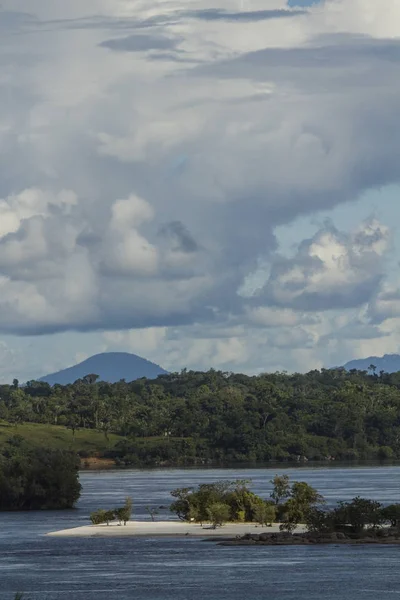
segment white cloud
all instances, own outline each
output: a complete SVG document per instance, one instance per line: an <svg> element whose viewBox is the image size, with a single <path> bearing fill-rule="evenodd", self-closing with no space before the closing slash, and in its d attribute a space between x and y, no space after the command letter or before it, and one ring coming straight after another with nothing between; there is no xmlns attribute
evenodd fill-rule
<svg viewBox="0 0 400 600"><path fill-rule="evenodd" d="M356 343L365 344L367 323L354 324L360 306L377 324L398 316L397 299L383 287L390 236L386 226L372 219L350 234L327 227L301 244L294 259L278 258L274 229L296 218L356 200L363 191L399 181L400 129L398 119L400 40L400 8L397 0L386 0L384 8L375 0L328 0L300 14L285 14L285 0L246 0L243 13L237 0L150 1L94 0L55 3L50 0L4 0L2 8L15 13L13 18L0 11L0 22L12 35L1 36L2 62L0 113L0 289L0 331L21 334L76 330L133 330L120 343L157 353L175 329L180 346L172 344L167 362L239 366L248 369L320 362L319 340L331 335L325 360ZM256 287L262 276L250 277L258 264L269 279L259 297L236 293L244 281ZM352 313L343 327L355 337L335 339L332 311ZM253 351L246 327L256 341Z"/></svg>
<svg viewBox="0 0 400 600"><path fill-rule="evenodd" d="M383 259L389 248L390 234L389 229L374 219L362 224L360 228L350 234L340 233L330 225L322 229L311 239L302 242L295 257L290 259L278 256L273 264L271 274L262 291L262 295L270 301L279 305L296 307L305 310L322 310L359 306L369 301L377 289L384 273Z"/></svg>

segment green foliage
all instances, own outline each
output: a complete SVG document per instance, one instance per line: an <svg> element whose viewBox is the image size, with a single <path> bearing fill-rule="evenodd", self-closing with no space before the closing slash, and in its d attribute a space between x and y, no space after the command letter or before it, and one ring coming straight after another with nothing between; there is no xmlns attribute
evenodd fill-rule
<svg viewBox="0 0 400 600"><path fill-rule="evenodd" d="M98 509L90 514L90 519L93 525L98 525L106 522L106 513L107 511L103 509Z"/></svg>
<svg viewBox="0 0 400 600"><path fill-rule="evenodd" d="M384 507L378 502L373 500L357 497L349 502L339 502L337 506L330 510L324 510L315 507L306 514L306 523L308 531L322 533L346 530L358 535L362 534L365 529L373 530L377 530L383 526L388 525L399 528L400 520L400 504L395 504Z"/></svg>
<svg viewBox="0 0 400 600"><path fill-rule="evenodd" d="M132 514L133 506L133 502L131 497L126 497L125 500L124 506L116 509L116 515L120 522L123 522L125 526L126 524L130 519Z"/></svg>
<svg viewBox="0 0 400 600"><path fill-rule="evenodd" d="M285 508L282 522L280 525L280 530L291 532L295 530L299 524L305 520L305 512L304 507L295 502L293 499L289 499L285 504Z"/></svg>
<svg viewBox="0 0 400 600"><path fill-rule="evenodd" d="M108 526L111 521L118 520L120 525L123 523L125 525L130 520L133 506L133 500L128 496L125 500L124 506L113 509L99 509L95 511L90 514L90 519L93 525L98 525L106 523Z"/></svg>
<svg viewBox="0 0 400 600"><path fill-rule="evenodd" d="M210 462L267 461L297 461L303 458L325 460L332 458L349 460L400 458L400 375L358 371L347 372L342 369L321 370L303 374L278 373L249 376L211 370L205 373L190 371L160 376L154 381L143 379L129 383L123 381L113 384L97 381L94 373L70 385L52 387L42 382L30 381L24 388L17 383L0 386L0 417L6 421L0 427L0 444L17 432L33 445L43 445L82 452L99 452L123 465L167 465L206 464ZM283 488L273 500L278 506L287 500Z"/></svg>
<svg viewBox="0 0 400 600"><path fill-rule="evenodd" d="M331 532L335 529L333 516L331 512L322 509L317 507L313 507L306 513L304 522L309 532L320 533L327 533Z"/></svg>
<svg viewBox="0 0 400 600"><path fill-rule="evenodd" d="M277 506L279 504L284 500L290 496L290 488L289 477L286 475L277 475L269 482L273 484L273 489L270 495L271 498Z"/></svg>
<svg viewBox="0 0 400 600"><path fill-rule="evenodd" d="M21 438L16 436L12 438L2 447L0 455L0 510L28 510L51 509L63 509L72 508L80 495L81 486L78 479L79 459L74 453L43 448L33 449L26 446Z"/></svg>
<svg viewBox="0 0 400 600"><path fill-rule="evenodd" d="M291 488L290 496L293 502L297 504L297 505L306 509L324 501L323 497L311 486L305 482L294 482Z"/></svg>
<svg viewBox="0 0 400 600"><path fill-rule="evenodd" d="M254 520L262 526L271 524L275 521L276 517L276 511L275 507L272 503L268 502L264 502L257 505L254 512Z"/></svg>
<svg viewBox="0 0 400 600"><path fill-rule="evenodd" d="M400 504L392 504L382 509L382 517L384 522L389 523L393 527L400 528Z"/></svg>
<svg viewBox="0 0 400 600"><path fill-rule="evenodd" d="M382 512L383 507L379 502L367 499L356 497L350 502L340 502L338 507L333 513L333 518L336 526L351 526L355 532L360 532L367 526L377 527L382 524L384 519Z"/></svg>
<svg viewBox="0 0 400 600"><path fill-rule="evenodd" d="M285 482L285 497L289 496L289 499L283 504L276 505L278 516L282 522L280 526L281 530L291 531L295 530L298 524L303 523L307 523L309 513L315 509L318 504L322 504L324 501L323 497L311 486L305 482L294 482L290 485L289 479L286 475Z"/></svg>
<svg viewBox="0 0 400 600"><path fill-rule="evenodd" d="M221 526L226 522L231 520L231 511L229 505L221 502L216 502L207 507L207 513L208 519L212 524L214 528Z"/></svg>
<svg viewBox="0 0 400 600"><path fill-rule="evenodd" d="M246 514L244 510L239 510L237 514L237 521L242 523L245 522L246 518Z"/></svg>
<svg viewBox="0 0 400 600"><path fill-rule="evenodd" d="M194 504L191 495L194 488L177 488L170 493L176 500L172 503L170 507L170 511L176 514L180 520L192 520L200 521L201 519L200 511L196 501Z"/></svg>
<svg viewBox="0 0 400 600"><path fill-rule="evenodd" d="M115 509L110 509L112 510L106 510L104 514L104 518L107 525L116 518L116 513Z"/></svg>
<svg viewBox="0 0 400 600"><path fill-rule="evenodd" d="M238 480L234 481L218 481L213 483L201 484L196 489L192 488L178 488L170 493L175 499L169 509L178 516L181 520L188 521L205 522L209 520L209 508L216 504L222 504L229 507L229 521L250 522L256 520L256 515L260 508L268 506L264 500L249 490L247 486L249 482L245 480ZM270 510L269 515L272 514Z"/></svg>
<svg viewBox="0 0 400 600"><path fill-rule="evenodd" d="M110 435L109 443L106 443L103 434L93 429L80 429L75 432L75 440L73 441L71 431L65 427L55 425L29 422L20 424L16 427L5 422L0 421L0 447L17 434L31 447L47 447L56 450L71 450L83 456L92 455L99 453L106 453L122 440L120 436L113 434Z"/></svg>

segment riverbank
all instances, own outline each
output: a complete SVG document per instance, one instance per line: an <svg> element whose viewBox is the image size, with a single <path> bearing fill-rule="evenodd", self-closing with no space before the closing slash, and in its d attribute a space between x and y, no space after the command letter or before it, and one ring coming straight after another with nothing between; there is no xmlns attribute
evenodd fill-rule
<svg viewBox="0 0 400 600"><path fill-rule="evenodd" d="M275 524L270 527L262 527L254 523L229 523L221 527L214 529L208 524L187 523L180 521L129 521L126 526L113 523L107 526L106 524L98 525L89 525L47 533L48 536L57 537L121 537L130 536L159 537L163 536L178 537L185 537L189 536L207 538L226 538L249 535L255 535L262 531L267 531L271 533L275 533L279 532L279 524ZM300 526L299 531L304 530L304 527Z"/></svg>

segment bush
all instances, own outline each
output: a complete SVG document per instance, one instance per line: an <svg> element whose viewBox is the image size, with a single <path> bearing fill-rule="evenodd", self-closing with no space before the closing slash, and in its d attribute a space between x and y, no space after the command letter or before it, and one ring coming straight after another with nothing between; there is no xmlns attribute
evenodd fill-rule
<svg viewBox="0 0 400 600"><path fill-rule="evenodd" d="M395 527L400 528L400 504L393 504L382 508L381 512L384 522L389 523L391 527Z"/></svg>
<svg viewBox="0 0 400 600"><path fill-rule="evenodd" d="M209 484L202 484L197 489L189 488L178 488L170 493L175 499L170 508L171 512L176 513L179 518L186 521L195 520L199 522L207 521L209 517L208 509L212 504L221 503L229 506L230 510L230 521L253 521L257 506L264 504L264 500L259 497L249 490L247 486L248 481L240 480L236 481L221 481Z"/></svg>
<svg viewBox="0 0 400 600"><path fill-rule="evenodd" d="M127 497L125 500L125 503L123 507L116 508L115 510L115 514L118 519L120 524L123 522L126 527L126 523L130 520L132 512L133 503L131 498Z"/></svg>
<svg viewBox="0 0 400 600"><path fill-rule="evenodd" d="M93 525L97 525L105 523L109 524L109 523L115 519L118 519L120 524L123 522L125 526L129 520L131 516L133 503L131 497L126 497L124 506L109 510L99 509L90 514L90 519Z"/></svg>
<svg viewBox="0 0 400 600"><path fill-rule="evenodd" d="M213 504L207 508L208 517L214 528L221 526L226 522L231 519L231 513L229 505L222 503L218 502Z"/></svg>
<svg viewBox="0 0 400 600"><path fill-rule="evenodd" d="M98 509L90 514L90 519L93 525L98 525L106 522L106 513L107 511L102 509Z"/></svg>
<svg viewBox="0 0 400 600"><path fill-rule="evenodd" d="M338 508L333 511L334 524L339 526L350 525L354 532L358 533L363 530L366 526L370 525L374 527L377 527L383 523L382 506L379 502L359 497L355 497L351 502L340 502Z"/></svg>
<svg viewBox="0 0 400 600"><path fill-rule="evenodd" d="M263 526L266 525L271 525L275 521L276 515L276 511L275 507L272 503L268 502L264 502L257 505L254 512L254 520Z"/></svg>

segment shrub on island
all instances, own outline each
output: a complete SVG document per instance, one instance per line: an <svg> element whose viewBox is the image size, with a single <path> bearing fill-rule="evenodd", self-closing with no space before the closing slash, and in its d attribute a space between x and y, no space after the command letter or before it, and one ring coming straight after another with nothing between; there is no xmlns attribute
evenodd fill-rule
<svg viewBox="0 0 400 600"><path fill-rule="evenodd" d="M98 525L106 523L108 526L113 520L118 520L120 526L123 523L125 526L131 517L133 505L132 499L128 496L125 500L124 506L113 509L106 510L102 509L98 509L90 514L90 519L93 525Z"/></svg>
<svg viewBox="0 0 400 600"><path fill-rule="evenodd" d="M260 520L264 523L275 519L275 510L272 502L267 503L261 498L248 489L249 480L237 480L233 481L218 481L213 483L201 484L197 489L191 488L177 488L170 493L175 499L170 508L182 521L209 522L218 526L225 522L251 522Z"/></svg>

